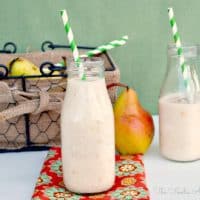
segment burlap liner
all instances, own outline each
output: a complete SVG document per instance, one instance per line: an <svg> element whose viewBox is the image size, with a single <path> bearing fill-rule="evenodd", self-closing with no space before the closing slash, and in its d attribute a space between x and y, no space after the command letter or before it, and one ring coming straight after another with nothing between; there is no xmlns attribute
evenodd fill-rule
<svg viewBox="0 0 200 200"><path fill-rule="evenodd" d="M0 120L7 120L11 118L20 116L20 115L32 113L33 114L38 114L44 111L54 110L55 111L59 113L61 108L62 102L64 97L64 93L49 93L45 91L41 91L33 93L24 92L15 90L11 90L8 85L4 82L0 82L0 103L13 103L17 104L17 106L10 108L7 109L1 112L0 113Z"/></svg>

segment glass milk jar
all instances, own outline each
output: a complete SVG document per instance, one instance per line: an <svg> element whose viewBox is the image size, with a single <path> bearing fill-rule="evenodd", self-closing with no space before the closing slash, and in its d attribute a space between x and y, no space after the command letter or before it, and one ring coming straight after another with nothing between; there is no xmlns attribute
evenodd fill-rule
<svg viewBox="0 0 200 200"><path fill-rule="evenodd" d="M194 96L192 92L192 90L188 92L185 86L179 61L180 57L177 54L177 49L173 46L168 46L168 64L164 82L162 86L159 101L159 116L160 138L160 151L163 156L169 159L180 161L190 161L200 159L200 91L199 83L200 73L200 59L198 58L199 52L199 46L193 45L195 46L189 45L183 47L183 52L185 60L185 65L190 68L189 75L192 81L192 88L196 91ZM189 100L188 95L193 97L193 101Z"/></svg>
<svg viewBox="0 0 200 200"><path fill-rule="evenodd" d="M97 193L110 189L114 183L115 173L115 156L114 133L114 119L112 107L108 94L105 83L103 61L99 58L92 58L80 62L83 65L86 78L83 81L80 77L78 68L73 61L68 68L68 77L67 90L62 108L61 121L62 156L64 178L64 182L67 188L72 191L78 193Z"/></svg>

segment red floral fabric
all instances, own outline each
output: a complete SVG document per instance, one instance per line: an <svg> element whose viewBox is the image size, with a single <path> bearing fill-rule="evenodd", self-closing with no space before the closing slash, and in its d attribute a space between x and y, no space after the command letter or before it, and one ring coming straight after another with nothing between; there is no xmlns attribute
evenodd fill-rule
<svg viewBox="0 0 200 200"><path fill-rule="evenodd" d="M108 191L104 193L93 195L82 195L73 193L67 190L64 185L62 175L61 149L57 147L52 147L49 151L46 159L43 166L39 177L37 181L32 200L95 200L150 200L148 189L145 182L145 178L144 167L141 155L125 156L116 155L116 165L115 169L116 177L114 186Z"/></svg>

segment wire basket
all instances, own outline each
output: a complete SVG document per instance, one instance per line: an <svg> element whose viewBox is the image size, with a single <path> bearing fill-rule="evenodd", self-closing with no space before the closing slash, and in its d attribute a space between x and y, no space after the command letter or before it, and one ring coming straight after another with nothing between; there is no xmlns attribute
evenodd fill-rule
<svg viewBox="0 0 200 200"><path fill-rule="evenodd" d="M69 46L55 44L49 41L45 41L41 46L41 52L35 52L19 54L17 53L17 46L11 42L6 43L0 53L0 118L7 116L5 120L0 120L0 152L24 151L39 150L47 149L52 146L60 146L60 113L58 108L60 104L59 100L63 98L66 91L67 77L67 73L53 74L54 71L61 70L66 71L67 65L62 68L58 67L53 64L61 61L63 56L67 58L71 57ZM40 67L41 75L33 76L8 76L8 71L6 65L9 61L17 57L23 57L28 59L36 65ZM106 84L119 82L120 76L119 70L108 53L106 52L100 55L104 61L105 71ZM113 88L108 91L113 104L116 99L116 88ZM83 53L88 50L94 49L93 47L79 46L79 50ZM48 68L49 72L45 73L43 68ZM32 105L32 110L28 109L28 105ZM44 107L45 98L49 100L45 103L46 107Z"/></svg>

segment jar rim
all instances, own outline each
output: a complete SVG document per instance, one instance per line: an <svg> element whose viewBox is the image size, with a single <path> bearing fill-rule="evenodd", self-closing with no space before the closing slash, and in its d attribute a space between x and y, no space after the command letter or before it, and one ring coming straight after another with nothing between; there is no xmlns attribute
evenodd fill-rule
<svg viewBox="0 0 200 200"><path fill-rule="evenodd" d="M182 45L182 48L187 48L196 47L200 46L200 43L182 43L181 47ZM169 43L168 43L167 47L170 48L176 48L176 47L175 43L171 42Z"/></svg>
<svg viewBox="0 0 200 200"><path fill-rule="evenodd" d="M200 44L196 43L184 43L180 46L182 47L183 55L187 57L198 57L200 53ZM176 58L180 57L181 56L177 54L177 48L175 44L176 43L169 43L167 46L167 51L169 56Z"/></svg>
<svg viewBox="0 0 200 200"><path fill-rule="evenodd" d="M81 63L84 65L91 65L91 64L99 66L103 66L104 62L104 60L100 57L92 57L80 58L80 61L75 61L74 58L72 58L72 57L68 59L70 69L72 67L76 67L77 69L77 66Z"/></svg>
<svg viewBox="0 0 200 200"><path fill-rule="evenodd" d="M74 77L75 78L80 78L80 72L84 73L88 80L92 78L90 77L104 77L104 60L100 57L91 57L89 58L81 58L80 61L76 62L73 58L69 61L71 61L68 66L70 66L67 68L67 72L70 78Z"/></svg>

